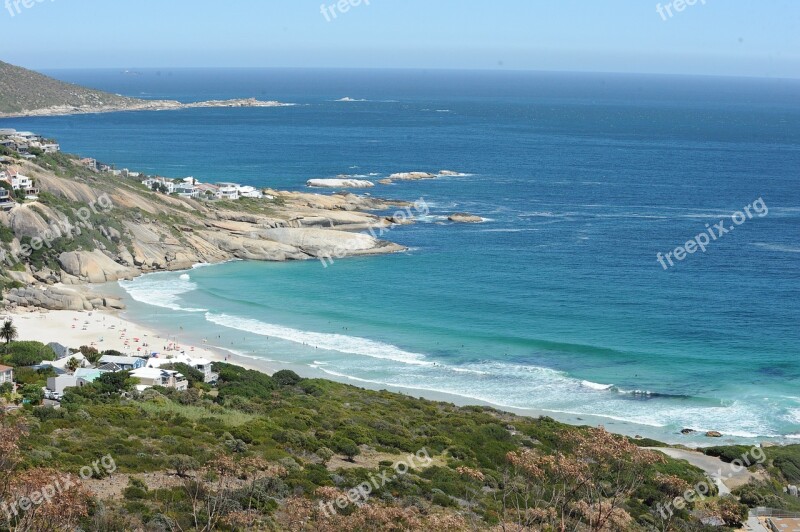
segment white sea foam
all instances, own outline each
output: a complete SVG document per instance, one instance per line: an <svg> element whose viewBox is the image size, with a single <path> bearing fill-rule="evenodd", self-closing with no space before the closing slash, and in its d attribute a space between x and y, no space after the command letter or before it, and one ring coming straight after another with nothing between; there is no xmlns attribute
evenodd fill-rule
<svg viewBox="0 0 800 532"><path fill-rule="evenodd" d="M377 381L359 378L341 373L323 368L320 367L316 368L327 374L332 376L359 382L369 383L373 384L384 385L384 383Z"/></svg>
<svg viewBox="0 0 800 532"><path fill-rule="evenodd" d="M449 220L448 216L438 215L422 215L416 217L416 220L420 222L427 223L444 222Z"/></svg>
<svg viewBox="0 0 800 532"><path fill-rule="evenodd" d="M507 233L532 232L536 232L540 230L536 228L495 228L491 229L481 229L477 232L486 232Z"/></svg>
<svg viewBox="0 0 800 532"><path fill-rule="evenodd" d="M409 364L425 366L433 366L431 362L424 360L425 356L421 354L405 351L393 345L358 337L338 334L305 331L268 323L257 320L224 314L214 314L209 312L205 315L207 320L218 325L259 335L277 338L311 347L325 350L389 360Z"/></svg>
<svg viewBox="0 0 800 532"><path fill-rule="evenodd" d="M207 312L209 309L185 307L180 304L180 296L198 289L198 285L181 275L178 279L164 274L152 274L130 281L120 281L119 285L136 301L150 305L177 311L190 312Z"/></svg>
<svg viewBox="0 0 800 532"><path fill-rule="evenodd" d="M545 217L549 218L552 217L557 217L564 216L559 214L555 214L549 211L531 211L533 212L519 214L518 217L522 218Z"/></svg>
<svg viewBox="0 0 800 532"><path fill-rule="evenodd" d="M777 244L765 243L757 242L753 244L754 246L771 251L776 251L790 253L800 253L800 246L789 246Z"/></svg>
<svg viewBox="0 0 800 532"><path fill-rule="evenodd" d="M612 384L602 384L596 383L589 381L583 380L581 383L582 386L595 390L602 391L609 390L615 386Z"/></svg>

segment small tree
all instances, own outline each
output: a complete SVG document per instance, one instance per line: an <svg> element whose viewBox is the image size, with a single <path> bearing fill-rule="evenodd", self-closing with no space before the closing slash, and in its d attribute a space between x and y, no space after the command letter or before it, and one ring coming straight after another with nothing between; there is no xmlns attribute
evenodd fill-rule
<svg viewBox="0 0 800 532"><path fill-rule="evenodd" d="M275 373L272 377L277 383L282 386L293 386L297 384L302 380L294 371L288 370L282 370Z"/></svg>
<svg viewBox="0 0 800 532"><path fill-rule="evenodd" d="M320 447L315 453L320 459L322 461L322 465L326 465L334 455L333 451L327 447Z"/></svg>
<svg viewBox="0 0 800 532"><path fill-rule="evenodd" d="M96 364L102 356L96 348L88 346L81 346L79 350L90 363Z"/></svg>
<svg viewBox="0 0 800 532"><path fill-rule="evenodd" d="M82 366L82 362L78 359L74 357L72 357L67 361L66 365L66 369L72 373L73 373L79 368Z"/></svg>
<svg viewBox="0 0 800 532"><path fill-rule="evenodd" d="M199 466L199 465L195 459L187 455L180 455L171 455L168 460L170 467L176 471L176 475L182 478L186 477L188 472L196 470Z"/></svg>
<svg viewBox="0 0 800 532"><path fill-rule="evenodd" d="M354 441L348 438L337 438L332 443L334 449L346 457L347 461L354 463L354 458L360 454L360 449Z"/></svg>
<svg viewBox="0 0 800 532"><path fill-rule="evenodd" d="M18 330L11 319L5 321L3 325L0 329L0 338L3 338L7 344L17 339L18 335Z"/></svg>
<svg viewBox="0 0 800 532"><path fill-rule="evenodd" d="M41 387L34 385L25 385L20 392L24 399L28 400L31 404L36 405L41 404L44 398L44 393Z"/></svg>
<svg viewBox="0 0 800 532"><path fill-rule="evenodd" d="M184 363L174 363L162 366L162 369L176 371L182 374L187 380L190 387L194 387L195 383L203 383L205 376L201 371Z"/></svg>

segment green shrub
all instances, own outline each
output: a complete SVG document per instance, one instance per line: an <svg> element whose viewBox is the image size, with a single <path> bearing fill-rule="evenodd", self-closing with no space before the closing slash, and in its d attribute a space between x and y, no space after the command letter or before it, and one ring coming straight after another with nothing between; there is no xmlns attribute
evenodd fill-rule
<svg viewBox="0 0 800 532"><path fill-rule="evenodd" d="M272 376L273 380L278 384L282 386L293 386L298 384L302 379L294 372L290 370L283 370L276 373Z"/></svg>
<svg viewBox="0 0 800 532"><path fill-rule="evenodd" d="M56 356L52 349L41 342L33 341L20 341L16 342L12 342L6 346L2 346L4 354L3 361L8 364L15 367L33 366L43 361L51 361L55 360Z"/></svg>
<svg viewBox="0 0 800 532"><path fill-rule="evenodd" d="M162 369L165 369L179 372L186 378L190 387L194 387L195 383L203 383L205 376L201 371L184 363L175 363L162 366Z"/></svg>

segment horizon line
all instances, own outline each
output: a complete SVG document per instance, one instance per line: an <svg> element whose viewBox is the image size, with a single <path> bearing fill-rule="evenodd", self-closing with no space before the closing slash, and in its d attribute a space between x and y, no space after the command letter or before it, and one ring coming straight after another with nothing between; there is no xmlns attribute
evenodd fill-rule
<svg viewBox="0 0 800 532"><path fill-rule="evenodd" d="M630 76L638 76L729 79L800 81L800 75L796 77L755 75L747 74L704 74L690 73L640 72L604 70L559 70L516 68L474 68L452 67L378 67L356 66L351 67L341 66L134 66L117 66L79 67L21 67L39 72L68 71L104 71L112 70L129 71L141 70L146 71L169 70L295 70L358 71L423 71L446 72L503 73L573 74L588 74Z"/></svg>

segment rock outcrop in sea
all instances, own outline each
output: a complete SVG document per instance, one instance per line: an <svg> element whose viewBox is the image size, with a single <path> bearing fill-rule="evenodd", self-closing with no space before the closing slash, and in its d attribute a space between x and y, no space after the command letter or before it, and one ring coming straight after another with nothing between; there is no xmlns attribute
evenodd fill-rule
<svg viewBox="0 0 800 532"><path fill-rule="evenodd" d="M371 188L375 186L372 181L341 177L340 178L320 179L312 179L307 181L307 186L317 188Z"/></svg>

